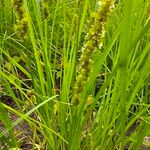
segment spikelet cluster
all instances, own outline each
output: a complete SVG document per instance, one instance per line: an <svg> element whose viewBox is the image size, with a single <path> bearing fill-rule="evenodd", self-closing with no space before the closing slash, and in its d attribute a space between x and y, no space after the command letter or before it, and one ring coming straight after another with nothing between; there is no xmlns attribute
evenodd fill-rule
<svg viewBox="0 0 150 150"><path fill-rule="evenodd" d="M15 30L19 38L24 39L28 38L27 37L28 27L28 21L26 15L24 6L23 1L24 0L12 0L12 5L14 8L16 13L16 17L17 17L16 23L14 27Z"/></svg>
<svg viewBox="0 0 150 150"><path fill-rule="evenodd" d="M102 46L105 33L105 30L108 19L113 10L114 6L114 0L100 0L98 4L98 11L95 13L94 22L91 26L91 27L85 38L85 40L84 44L82 48L82 53L79 61L79 65L77 66L78 70L78 74L74 88L74 94L73 92L72 102L74 105L78 105L80 103L81 99L81 93L85 84L88 81L89 77L90 72L91 74L92 68L92 57L94 53L99 46Z"/></svg>
<svg viewBox="0 0 150 150"><path fill-rule="evenodd" d="M41 1L43 14L44 15L44 19L47 19L50 14L49 9L50 0L43 0Z"/></svg>

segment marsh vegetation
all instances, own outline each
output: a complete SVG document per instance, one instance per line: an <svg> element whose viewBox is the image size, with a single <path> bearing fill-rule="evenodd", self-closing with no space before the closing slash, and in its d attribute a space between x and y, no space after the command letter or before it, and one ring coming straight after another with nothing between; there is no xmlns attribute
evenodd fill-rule
<svg viewBox="0 0 150 150"><path fill-rule="evenodd" d="M120 150L128 149L130 150L147 149L150 147L150 29L150 0L144 0L59 0L0 0L0 149L7 150L33 149L38 150Z"/></svg>

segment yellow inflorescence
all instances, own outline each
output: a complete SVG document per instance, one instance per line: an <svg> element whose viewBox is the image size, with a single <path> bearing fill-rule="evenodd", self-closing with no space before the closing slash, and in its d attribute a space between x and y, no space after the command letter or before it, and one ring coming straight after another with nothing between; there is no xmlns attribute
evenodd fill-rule
<svg viewBox="0 0 150 150"><path fill-rule="evenodd" d="M48 0L43 0L41 1L42 5L42 8L44 16L44 19L48 18L49 14L50 16L49 7L50 1Z"/></svg>
<svg viewBox="0 0 150 150"><path fill-rule="evenodd" d="M82 53L79 61L79 65L77 66L78 70L78 74L74 88L74 94L73 92L72 102L74 105L78 105L80 103L81 99L81 93L86 82L88 81L89 75L91 73L92 69L91 64L92 66L92 57L97 47L102 46L105 33L106 24L111 13L112 13L114 6L114 0L100 0L98 4L98 10L95 14L94 23L92 24L90 29L88 33L85 38L85 42L83 47L82 48Z"/></svg>
<svg viewBox="0 0 150 150"><path fill-rule="evenodd" d="M25 11L24 7L23 0L12 0L12 4L15 9L16 15L17 16L16 25L14 26L14 30L15 30L19 38L24 39L28 38L27 37L28 26L28 22Z"/></svg>

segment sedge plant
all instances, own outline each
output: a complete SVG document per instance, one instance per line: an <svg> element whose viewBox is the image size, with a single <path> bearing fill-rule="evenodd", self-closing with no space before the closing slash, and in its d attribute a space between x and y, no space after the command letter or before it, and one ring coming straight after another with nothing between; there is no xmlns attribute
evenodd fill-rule
<svg viewBox="0 0 150 150"><path fill-rule="evenodd" d="M0 124L3 128L0 132L0 144L3 149L22 149L24 140L27 137L32 149L63 150L69 150L88 149L86 150L125 149L140 149L143 147L150 147L150 143L146 139L150 138L150 121L149 114L150 107L149 103L150 87L150 42L150 32L149 28L150 24L150 18L149 14L150 6L150 2L143 0L122 0L118 1L114 0L87 0L83 1L63 0L52 1L46 0L33 0L29 1L25 0L7 0L7 6L4 0L0 2L4 7L0 11L0 16L3 21L0 27L0 120ZM19 140L19 133L24 131L16 132L21 122L26 122L31 133L29 136L25 135ZM6 101L7 97L13 101L13 105L7 104ZM11 16L6 13L9 8L12 14ZM17 116L16 120L11 119L13 115Z"/></svg>

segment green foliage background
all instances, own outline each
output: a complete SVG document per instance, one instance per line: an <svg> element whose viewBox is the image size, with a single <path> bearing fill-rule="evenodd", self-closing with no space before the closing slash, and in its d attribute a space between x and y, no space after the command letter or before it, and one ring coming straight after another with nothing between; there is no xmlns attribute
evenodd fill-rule
<svg viewBox="0 0 150 150"><path fill-rule="evenodd" d="M21 122L26 121L32 133L29 138L33 149L39 148L45 150L69 149L70 150L85 149L89 150L118 149L141 149L143 145L150 147L150 142L144 140L150 136L150 55L150 18L149 14L150 8L150 2L147 0L122 0L118 1L108 0L82 0L78 1L68 0L59 0L55 1L43 0L39 1L35 0L5 0L1 0L0 3L0 101L0 121L5 128L0 131L0 144L6 149L21 147L23 140L18 140L18 134L14 132L14 128ZM86 57L86 62L91 60L90 70L84 66L84 71L89 73L86 79L80 78L82 65L80 65L83 53L83 48L88 49L85 45L90 41L93 41L92 36L86 40L87 35L95 31L100 33L104 31L99 37L97 45L92 45L94 52ZM80 98L79 103L74 103L72 99L76 92L75 88L80 85L78 81L82 82L82 89L77 97ZM114 4L113 10L107 17L106 13L110 8L104 10L103 6L109 6L110 3ZM11 106L5 102L5 97L8 97L15 103ZM19 116L15 122L10 117L10 113ZM97 25L93 26L97 19L100 21ZM102 12L102 16L98 15L100 9ZM106 24L102 30L98 29L105 24ZM106 15L106 20L102 19ZM32 118L33 114L37 117Z"/></svg>

